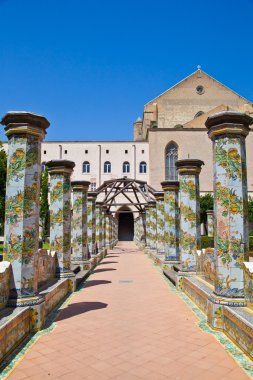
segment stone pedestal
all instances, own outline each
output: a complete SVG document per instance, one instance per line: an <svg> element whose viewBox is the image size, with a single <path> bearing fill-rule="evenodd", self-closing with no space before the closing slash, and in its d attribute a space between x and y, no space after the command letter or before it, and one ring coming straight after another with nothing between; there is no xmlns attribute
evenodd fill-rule
<svg viewBox="0 0 253 380"><path fill-rule="evenodd" d="M196 272L196 259L197 251L200 247L200 206L199 202L200 198L199 189L199 174L204 163L200 160L196 159L186 159L176 161L176 167L179 175L180 191L180 233L179 244L181 268L182 272Z"/></svg>
<svg viewBox="0 0 253 380"><path fill-rule="evenodd" d="M74 162L66 160L53 160L46 163L50 177L50 249L57 252L57 257L56 276L60 278L70 278L73 283L71 287L73 291L75 287L74 279L75 275L71 270L71 189L70 178L75 165Z"/></svg>
<svg viewBox="0 0 253 380"><path fill-rule="evenodd" d="M87 198L88 202L87 213L87 232L88 250L88 254L89 258L95 255L96 253L96 211L95 207L97 194L96 192L88 192L88 196Z"/></svg>
<svg viewBox="0 0 253 380"><path fill-rule="evenodd" d="M71 184L73 192L73 212L71 225L71 229L72 251L71 260L72 264L80 266L82 270L90 268L90 264L88 258L87 235L87 194L90 182L84 181L72 181Z"/></svg>
<svg viewBox="0 0 253 380"><path fill-rule="evenodd" d="M155 195L156 201L156 218L157 216L156 225L156 249L158 254L164 254L165 250L165 243L164 230L165 232L164 226L165 228L164 219L164 192L157 192L153 195Z"/></svg>
<svg viewBox="0 0 253 380"><path fill-rule="evenodd" d="M222 305L239 306L245 305L244 290L244 283L243 262L248 260L247 256L248 246L247 200L247 179L245 139L249 132L249 125L253 124L253 119L247 115L237 112L228 111L212 115L207 119L206 123L209 137L213 141L214 163L214 248L216 259L216 270L215 289L213 295L209 298L208 313L208 321L214 327L218 327L218 321L217 317L218 313L222 313Z"/></svg>
<svg viewBox="0 0 253 380"><path fill-rule="evenodd" d="M208 237L213 237L214 235L214 214L213 210L208 210L207 213L207 223Z"/></svg>
<svg viewBox="0 0 253 380"><path fill-rule="evenodd" d="M166 181L161 183L164 193L164 230L165 252L165 262L164 264L165 268L170 268L174 264L180 264L179 245L179 210L178 205L179 181Z"/></svg>
<svg viewBox="0 0 253 380"><path fill-rule="evenodd" d="M43 299L37 296L38 285L37 276L37 259L39 236L39 202L40 186L41 164L41 142L46 134L46 130L49 126L48 120L41 116L27 112L8 112L1 121L1 124L5 125L5 131L8 138L8 151L7 174L5 215L5 232L3 256L5 261L9 261L12 266L12 276L10 286L10 297L8 303L11 306L32 306L38 314L37 322L34 329L39 328L43 325L44 319L44 312Z"/></svg>

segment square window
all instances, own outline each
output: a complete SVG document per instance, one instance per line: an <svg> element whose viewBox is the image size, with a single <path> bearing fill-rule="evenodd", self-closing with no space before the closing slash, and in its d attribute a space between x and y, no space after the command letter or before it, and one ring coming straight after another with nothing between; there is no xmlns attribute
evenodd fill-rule
<svg viewBox="0 0 253 380"><path fill-rule="evenodd" d="M128 150L125 150L125 154L128 154Z"/></svg>
<svg viewBox="0 0 253 380"><path fill-rule="evenodd" d="M44 150L44 154L46 154L46 150Z"/></svg>
<svg viewBox="0 0 253 380"><path fill-rule="evenodd" d="M69 151L65 150L64 153L67 154L67 152Z"/></svg>
<svg viewBox="0 0 253 380"><path fill-rule="evenodd" d="M106 154L110 153L109 152L109 150L106 150Z"/></svg>
<svg viewBox="0 0 253 380"><path fill-rule="evenodd" d="M85 150L85 154L88 154L88 150Z"/></svg>
<svg viewBox="0 0 253 380"><path fill-rule="evenodd" d="M142 150L142 154L144 154L144 150Z"/></svg>

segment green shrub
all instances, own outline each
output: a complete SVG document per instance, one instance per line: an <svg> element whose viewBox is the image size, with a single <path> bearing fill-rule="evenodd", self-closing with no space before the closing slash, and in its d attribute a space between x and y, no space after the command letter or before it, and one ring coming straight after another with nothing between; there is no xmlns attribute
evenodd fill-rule
<svg viewBox="0 0 253 380"><path fill-rule="evenodd" d="M213 246L213 238L211 237L205 236L201 236L201 249L208 248L212 248Z"/></svg>

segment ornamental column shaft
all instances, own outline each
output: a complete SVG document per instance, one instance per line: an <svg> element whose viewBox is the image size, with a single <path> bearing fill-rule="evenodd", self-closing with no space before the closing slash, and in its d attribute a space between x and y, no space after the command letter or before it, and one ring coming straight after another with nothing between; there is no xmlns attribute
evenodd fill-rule
<svg viewBox="0 0 253 380"><path fill-rule="evenodd" d="M111 215L107 213L105 215L105 247L106 249L110 249L111 245Z"/></svg>
<svg viewBox="0 0 253 380"><path fill-rule="evenodd" d="M72 253L71 259L73 264L79 265L83 268L88 259L87 234L87 194L90 182L84 181L73 181L71 182L73 193L73 212L71 226Z"/></svg>
<svg viewBox="0 0 253 380"><path fill-rule="evenodd" d="M206 124L208 130L208 134L213 143L214 171L214 249L216 257L216 266L215 295L219 296L225 299L232 298L237 298L240 305L240 297L243 305L244 295L244 285L243 262L247 261L248 239L247 206L248 201L247 188L246 152L245 139L249 132L249 125L253 124L253 119L249 116L245 114L237 112L228 111L212 115L207 119Z"/></svg>
<svg viewBox="0 0 253 380"><path fill-rule="evenodd" d="M9 304L12 305L23 306L35 304L41 302L40 298L35 296L37 292L36 266L38 248L39 234L39 205L41 162L41 142L46 134L46 130L50 125L46 118L27 112L8 112L1 121L1 124L5 125L6 136L8 137L8 150L7 173L5 214L5 227L4 248L3 252L4 260L9 261L12 265L12 274Z"/></svg>
<svg viewBox="0 0 253 380"><path fill-rule="evenodd" d="M98 253L102 252L103 248L103 222L102 207L102 203L98 202L96 204L96 239L97 253Z"/></svg>
<svg viewBox="0 0 253 380"><path fill-rule="evenodd" d="M181 270L187 272L196 271L196 259L197 251L200 247L200 207L199 178L199 174L201 170L201 166L204 164L201 160L193 159L186 159L184 160L180 160L176 162L176 167L179 174L180 190L180 237L179 244L180 248Z"/></svg>
<svg viewBox="0 0 253 380"><path fill-rule="evenodd" d="M162 187L164 191L164 229L165 251L165 260L175 262L180 260L179 247L179 209L178 205L179 185L179 181L166 181L161 183Z"/></svg>
<svg viewBox="0 0 253 380"><path fill-rule="evenodd" d="M87 208L87 234L88 248L88 252L89 258L93 255L97 254L96 253L96 205L96 201L97 193L95 192L88 192L88 194L87 201L88 199Z"/></svg>
<svg viewBox="0 0 253 380"><path fill-rule="evenodd" d="M70 178L75 165L74 162L66 160L53 160L46 163L50 177L50 249L57 252L57 258L56 275L61 278L70 277L75 276L71 270L71 189Z"/></svg>
<svg viewBox="0 0 253 380"><path fill-rule="evenodd" d="M164 220L164 192L157 192L153 195L155 195L156 201L156 214L157 218L156 229L156 236L157 240L156 243L156 247L158 254L164 254L165 250L164 228L165 227Z"/></svg>
<svg viewBox="0 0 253 380"><path fill-rule="evenodd" d="M150 206L148 203L146 206L145 204L145 208L146 224L146 244L147 248L151 248L151 232L150 215Z"/></svg>
<svg viewBox="0 0 253 380"><path fill-rule="evenodd" d="M154 202L150 202L150 209L149 214L150 222L150 248L154 250L156 249L156 203Z"/></svg>
<svg viewBox="0 0 253 380"><path fill-rule="evenodd" d="M213 210L208 210L207 213L207 227L208 237L213 237L214 235L214 214Z"/></svg>

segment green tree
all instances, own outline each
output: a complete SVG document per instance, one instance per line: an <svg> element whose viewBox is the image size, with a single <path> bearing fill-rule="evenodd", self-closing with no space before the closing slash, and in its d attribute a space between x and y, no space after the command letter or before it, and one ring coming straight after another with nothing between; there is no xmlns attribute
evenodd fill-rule
<svg viewBox="0 0 253 380"><path fill-rule="evenodd" d="M212 195L208 193L200 197L200 215L201 223L206 223L207 221L207 213L206 215L207 210L213 210L214 202L213 196Z"/></svg>
<svg viewBox="0 0 253 380"><path fill-rule="evenodd" d="M42 228L42 240L45 241L45 239L48 235L49 229L49 214L48 193L48 170L49 169L45 168L41 175L41 179L40 198L40 217Z"/></svg>
<svg viewBox="0 0 253 380"><path fill-rule="evenodd" d="M5 207L5 203L6 185L7 165L7 156L4 150L1 141L0 143L0 235L2 236L4 233L4 227Z"/></svg>

